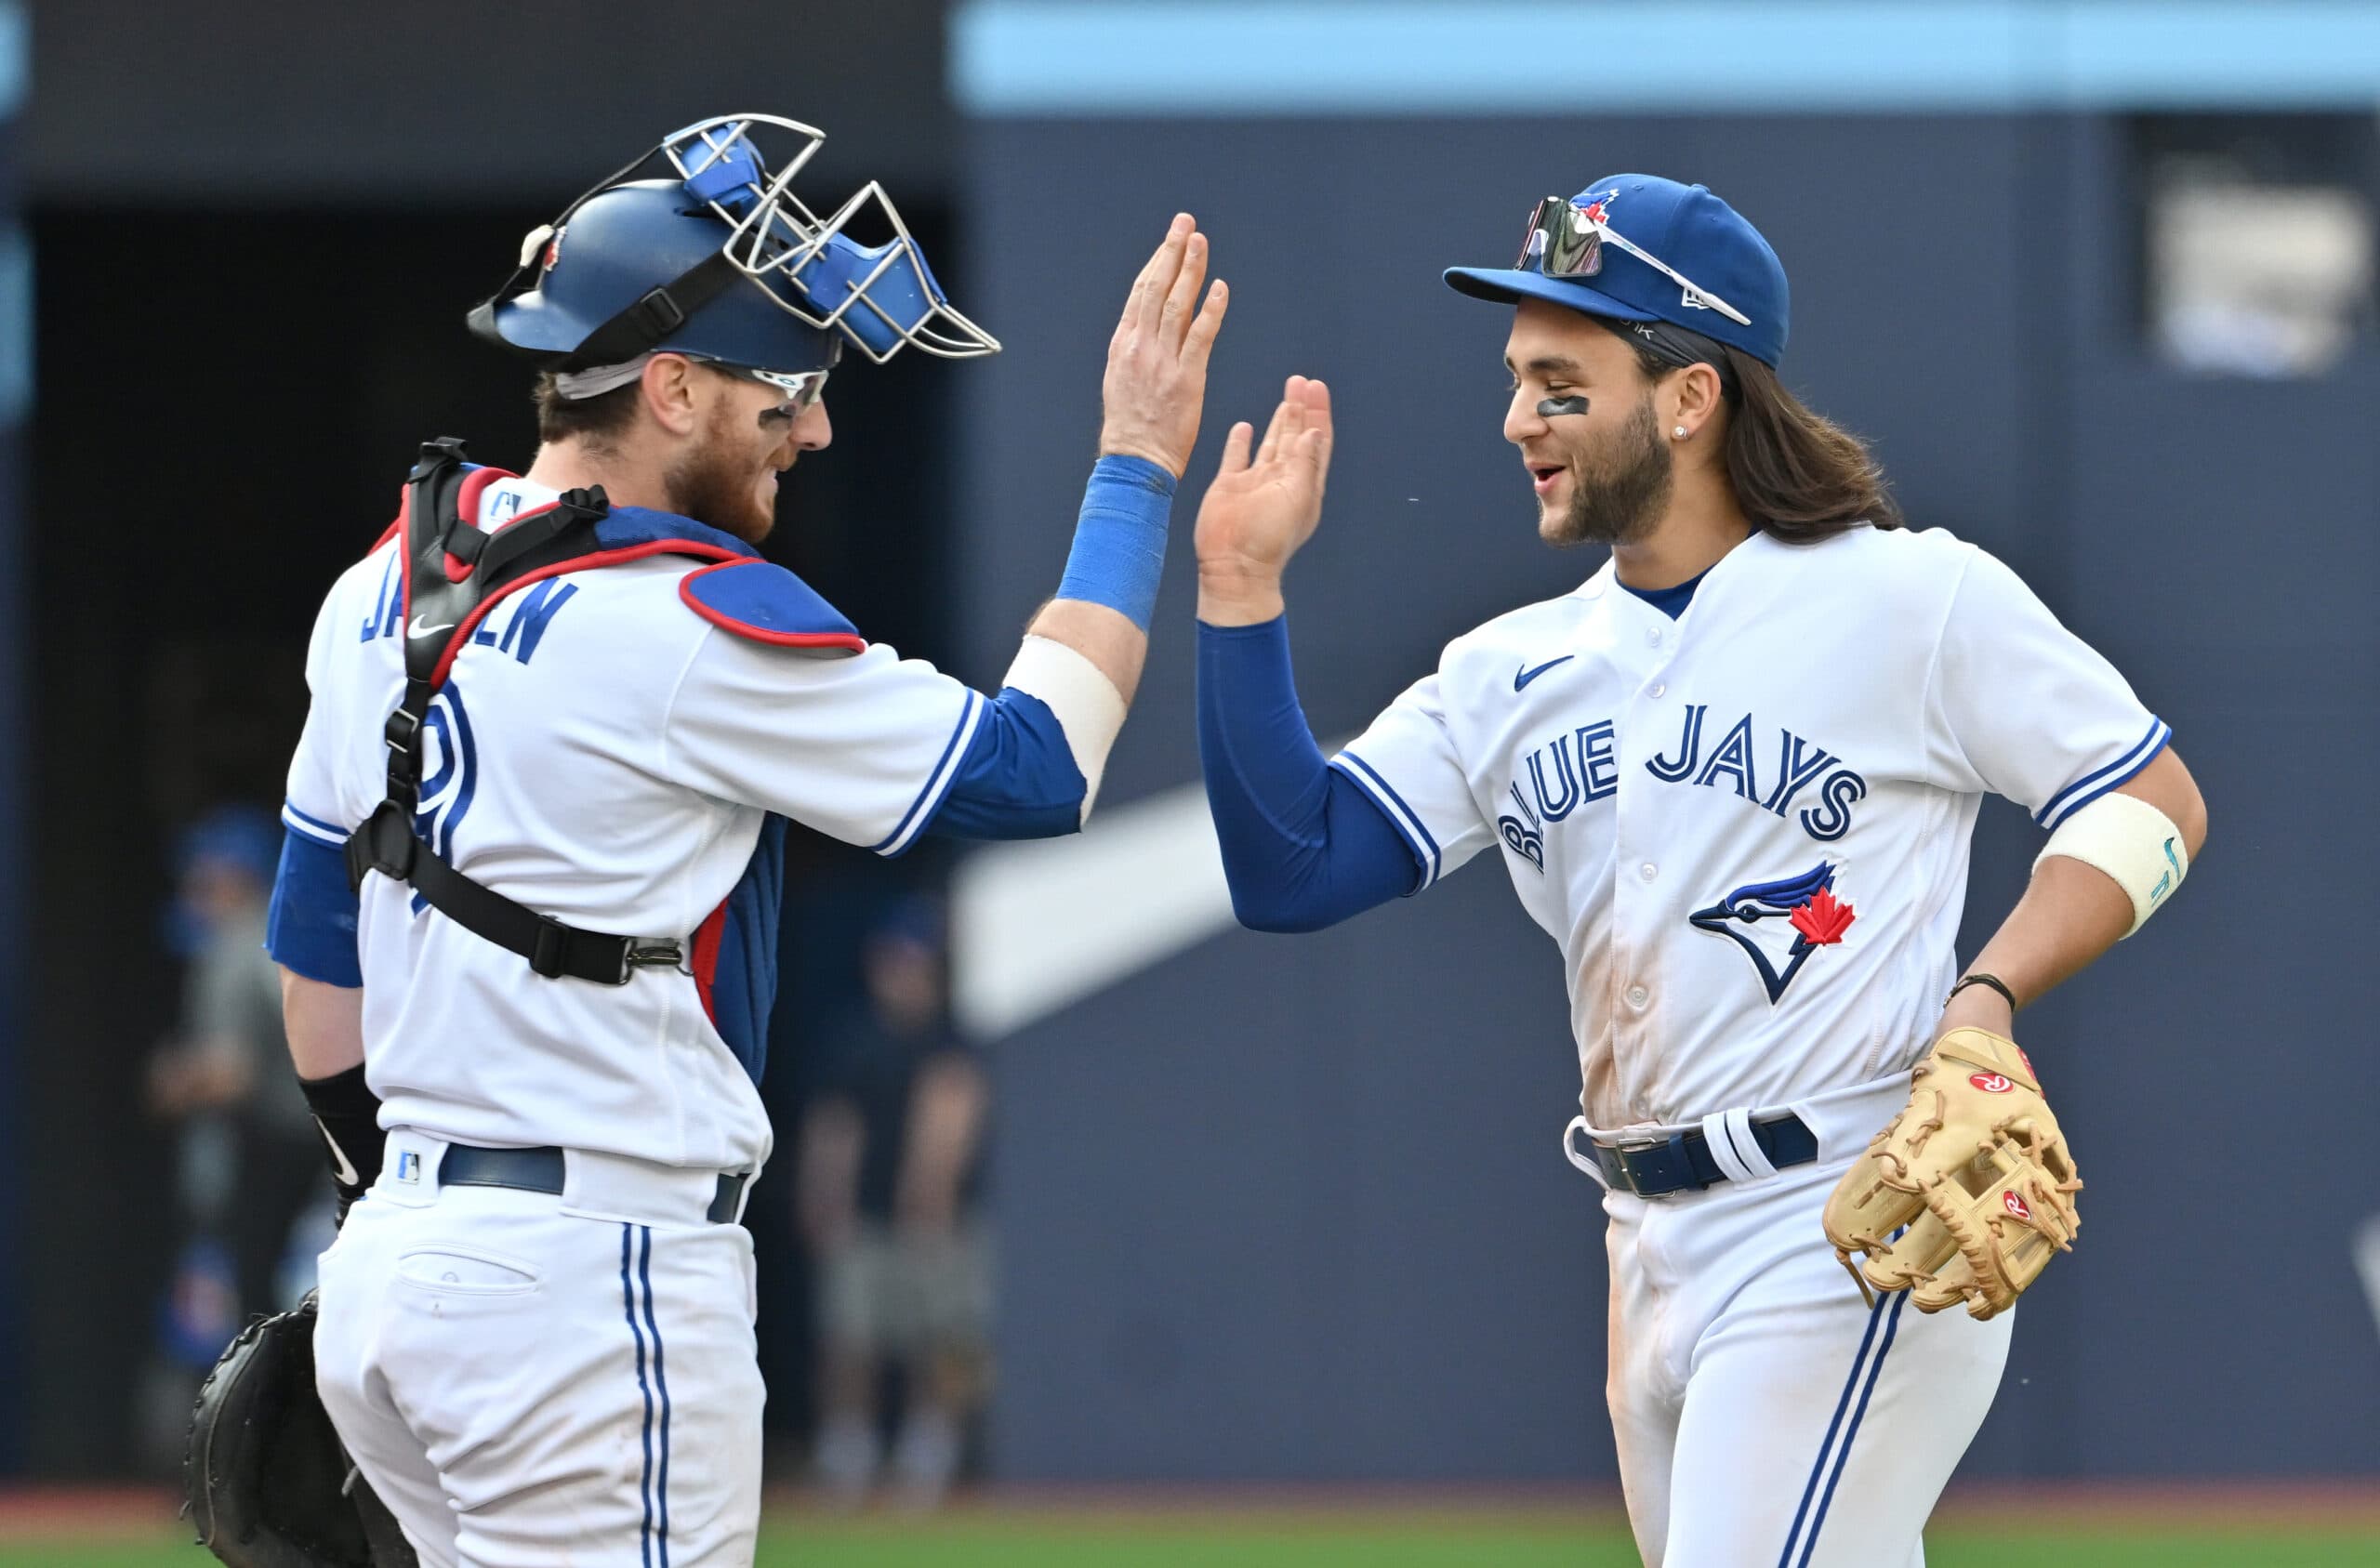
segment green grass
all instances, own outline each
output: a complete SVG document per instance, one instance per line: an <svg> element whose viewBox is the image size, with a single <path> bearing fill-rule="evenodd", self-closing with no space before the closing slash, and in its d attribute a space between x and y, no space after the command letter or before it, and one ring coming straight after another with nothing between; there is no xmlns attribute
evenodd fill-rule
<svg viewBox="0 0 2380 1568"><path fill-rule="evenodd" d="M970 1517L915 1524L887 1520L778 1524L764 1534L757 1568L1635 1568L1637 1560L1622 1531L1607 1524L1500 1523L1486 1519L1417 1521L1396 1528L1343 1518L1197 1521L1170 1514L1143 1523ZM2285 1534L2243 1527L2168 1533L2095 1526L1988 1537L1969 1528L1929 1535L1929 1568L2367 1568L2380 1559L2380 1533L2345 1530ZM196 1568L213 1560L178 1534L152 1543L0 1542L0 1568Z"/></svg>

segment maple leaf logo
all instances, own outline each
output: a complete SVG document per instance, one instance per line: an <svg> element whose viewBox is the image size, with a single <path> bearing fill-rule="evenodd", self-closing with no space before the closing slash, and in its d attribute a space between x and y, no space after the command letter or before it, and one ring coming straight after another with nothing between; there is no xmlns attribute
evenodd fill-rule
<svg viewBox="0 0 2380 1568"><path fill-rule="evenodd" d="M1791 911L1790 921L1804 942L1813 947L1839 943L1856 916L1853 907L1837 900L1830 889L1821 889L1809 901Z"/></svg>

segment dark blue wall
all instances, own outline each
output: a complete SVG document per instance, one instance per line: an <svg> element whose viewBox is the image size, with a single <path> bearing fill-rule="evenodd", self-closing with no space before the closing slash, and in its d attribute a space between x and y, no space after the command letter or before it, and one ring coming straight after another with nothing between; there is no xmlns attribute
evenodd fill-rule
<svg viewBox="0 0 2380 1568"><path fill-rule="evenodd" d="M2185 380L2138 349L2121 125L2105 118L1946 116L1442 121L981 123L972 130L965 304L1011 345L989 365L961 368L971 421L961 568L972 677L998 674L1025 608L1049 590L1091 452L1103 350L1124 284L1177 206L1197 212L1235 291L1140 705L1109 771L1104 804L1193 779L1190 515L1229 420L1263 416L1288 372L1331 381L1342 430L1325 523L1289 585L1302 693L1325 736L1355 730L1459 632L1505 607L1567 590L1598 562L1543 549L1501 420L1502 314L1442 288L1444 265L1504 261L1531 199L1639 167L1708 182L1765 229L1795 283L1789 379L1818 406L1871 438L1916 524L1946 526L2004 557L2167 718L2213 808L2211 846L2173 911L2024 1021L2089 1182L2082 1243L2024 1309L2007 1383L1968 1468L2096 1475L2380 1469L2380 1346L2346 1255L2350 1227L2380 1206L2372 1144L2370 896L2380 857L2360 797L2374 769L2380 498L2373 357L2310 383ZM1002 1229L998 1468L1021 1477L1607 1476L1599 1209L1555 1146L1578 1089L1555 951L1520 915L1491 859L1438 890L1315 938L1229 934L1003 1045L998 1177ZM2038 836L1997 802L1980 827L1964 949L1972 952L2019 891Z"/></svg>

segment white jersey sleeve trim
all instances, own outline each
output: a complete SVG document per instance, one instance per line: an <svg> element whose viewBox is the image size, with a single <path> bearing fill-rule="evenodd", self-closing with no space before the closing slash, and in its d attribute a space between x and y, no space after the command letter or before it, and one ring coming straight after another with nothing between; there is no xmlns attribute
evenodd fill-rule
<svg viewBox="0 0 2380 1568"><path fill-rule="evenodd" d="M983 714L984 699L971 689L966 693L961 714L941 758L919 793L891 834L869 849L873 852L890 859L906 850L955 781Z"/></svg>
<svg viewBox="0 0 2380 1568"><path fill-rule="evenodd" d="M1364 760L1351 752L1342 752L1329 764L1351 779L1379 803L1398 833L1406 839L1422 871L1421 880L1413 890L1416 894L1432 885L1439 876L1443 862L1439 847L1421 820L1385 780Z"/></svg>
<svg viewBox="0 0 2380 1568"><path fill-rule="evenodd" d="M286 827L301 836L335 848L344 848L351 830L338 827L301 811L292 804L284 802L280 817Z"/></svg>
<svg viewBox="0 0 2380 1568"><path fill-rule="evenodd" d="M2041 825L2054 830L2077 810L2114 790L2139 773L2169 743L2172 731L2162 719L2152 718L2147 734L2120 758L2068 784L2046 803L2034 819Z"/></svg>

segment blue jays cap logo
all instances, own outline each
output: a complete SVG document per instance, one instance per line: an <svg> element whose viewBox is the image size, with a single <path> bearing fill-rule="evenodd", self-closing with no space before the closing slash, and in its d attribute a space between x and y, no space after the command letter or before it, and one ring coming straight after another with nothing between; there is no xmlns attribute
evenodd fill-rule
<svg viewBox="0 0 2380 1568"><path fill-rule="evenodd" d="M1693 913L1688 919L1695 928L1733 940L1751 960L1774 1005L1814 953L1822 946L1839 944L1857 916L1850 904L1838 901L1832 892L1836 865L1822 862L1812 870L1793 877L1739 887L1712 906ZM1780 968L1749 929L1763 920L1784 916L1794 933Z"/></svg>

